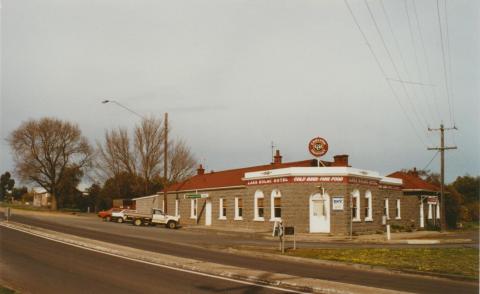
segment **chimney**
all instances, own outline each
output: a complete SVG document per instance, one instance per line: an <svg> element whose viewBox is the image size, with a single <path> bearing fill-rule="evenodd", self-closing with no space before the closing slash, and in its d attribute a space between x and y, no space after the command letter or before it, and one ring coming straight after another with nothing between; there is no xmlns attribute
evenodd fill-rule
<svg viewBox="0 0 480 294"><path fill-rule="evenodd" d="M409 172L409 173L414 176L416 177L420 177L419 176L418 172L415 166L413 169L414 170Z"/></svg>
<svg viewBox="0 0 480 294"><path fill-rule="evenodd" d="M332 165L333 166L339 166L348 167L348 159L349 155L343 154L345 155L338 155L334 156L334 161Z"/></svg>
<svg viewBox="0 0 480 294"><path fill-rule="evenodd" d="M205 171L205 170L202 165L203 164L200 164L198 169L197 170L197 175L204 175Z"/></svg>
<svg viewBox="0 0 480 294"><path fill-rule="evenodd" d="M275 154L273 163L276 164L281 164L282 162L282 156L280 155L280 151L278 150L277 149Z"/></svg>

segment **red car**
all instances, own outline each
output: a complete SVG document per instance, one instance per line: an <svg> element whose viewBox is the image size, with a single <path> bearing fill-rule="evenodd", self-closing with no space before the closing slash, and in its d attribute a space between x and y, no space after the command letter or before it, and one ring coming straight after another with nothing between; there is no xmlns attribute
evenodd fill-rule
<svg viewBox="0 0 480 294"><path fill-rule="evenodd" d="M98 213L98 217L102 218L102 220L107 221L111 221L112 213L112 212L116 211L120 211L123 209L117 208L112 208L108 210L103 210L99 212Z"/></svg>

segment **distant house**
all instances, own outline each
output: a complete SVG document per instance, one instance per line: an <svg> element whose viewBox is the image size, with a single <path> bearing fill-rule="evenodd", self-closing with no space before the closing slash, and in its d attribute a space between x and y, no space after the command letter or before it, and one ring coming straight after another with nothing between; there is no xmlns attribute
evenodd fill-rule
<svg viewBox="0 0 480 294"><path fill-rule="evenodd" d="M33 201L33 206L38 207L50 207L51 203L51 195L44 188L40 187L34 187L33 189L32 187Z"/></svg>

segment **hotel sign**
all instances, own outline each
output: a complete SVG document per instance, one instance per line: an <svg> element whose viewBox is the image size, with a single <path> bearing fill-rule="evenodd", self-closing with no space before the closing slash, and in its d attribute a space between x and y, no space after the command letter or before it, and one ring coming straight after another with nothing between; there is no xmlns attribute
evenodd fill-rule
<svg viewBox="0 0 480 294"><path fill-rule="evenodd" d="M330 182L341 183L345 182L346 177L336 176L306 176L302 177L284 177L265 179L254 180L250 180L245 183L248 185L259 185L271 184L294 183L309 183Z"/></svg>
<svg viewBox="0 0 480 294"><path fill-rule="evenodd" d="M326 140L320 137L316 137L311 140L308 145L309 152L314 156L316 157L320 157L326 154L328 150L328 144Z"/></svg>

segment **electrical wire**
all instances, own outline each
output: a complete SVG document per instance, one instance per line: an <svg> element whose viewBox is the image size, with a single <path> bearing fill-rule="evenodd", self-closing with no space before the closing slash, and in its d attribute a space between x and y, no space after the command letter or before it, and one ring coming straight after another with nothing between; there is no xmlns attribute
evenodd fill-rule
<svg viewBox="0 0 480 294"><path fill-rule="evenodd" d="M450 116L450 121L453 125L454 124L454 120L453 118L451 102L449 85L448 78L445 54L444 42L443 37L443 33L440 14L439 0L436 1L437 7L437 12L439 28L440 35L440 39L442 55L442 59L444 76L446 92L447 99L449 112Z"/></svg>
<svg viewBox="0 0 480 294"><path fill-rule="evenodd" d="M391 53L386 44L385 40L373 13L369 4L367 0L363 0L366 6L370 16L374 24L376 30L379 36L385 50L390 61L391 62L398 79L401 80L401 76L397 67L394 61ZM421 120L419 115L413 103L406 87L404 83L401 83L402 87L404 91L408 101L412 109L415 116L420 124L421 125L422 125L422 120ZM425 121L423 122L424 124L423 129L427 130L428 128L428 122L423 118Z"/></svg>
<svg viewBox="0 0 480 294"><path fill-rule="evenodd" d="M416 1L413 1L413 5L415 18L416 19L417 29L419 33L421 43L423 51L423 54L427 71L427 75L429 84L433 84L431 75L432 76L429 62L425 45L425 42L423 36L423 32L421 28L419 19L416 5ZM434 105L435 105L435 109L438 117L439 123L441 120L441 115L440 113L439 106L435 98L435 97L439 97L437 92L437 88L431 87L431 98Z"/></svg>
<svg viewBox="0 0 480 294"><path fill-rule="evenodd" d="M432 158L428 163L422 170L425 171L430 165L436 157L440 151L437 151Z"/></svg>
<svg viewBox="0 0 480 294"><path fill-rule="evenodd" d="M424 146L428 146L425 141L418 133L417 129L410 118L407 114L406 110L400 100L400 98L393 87L390 80L389 80L387 75L376 54L367 38L365 33L361 27L351 7L348 2L348 0L344 0L345 3L351 15L353 20L362 36L374 59L380 71L384 77L393 95L400 107L405 117L409 123L418 139L421 141Z"/></svg>
<svg viewBox="0 0 480 294"><path fill-rule="evenodd" d="M418 78L423 81L423 77L421 69L417 52L417 49L415 45L415 40L413 32L411 19L408 6L408 0L404 0L405 12L407 17L409 32L410 37L414 55L416 68ZM432 123L434 120L434 116L432 112L432 110L429 104L428 103L427 95L423 86L422 88L422 92L424 97L424 101L427 107L427 112L429 113L430 117L432 119Z"/></svg>

